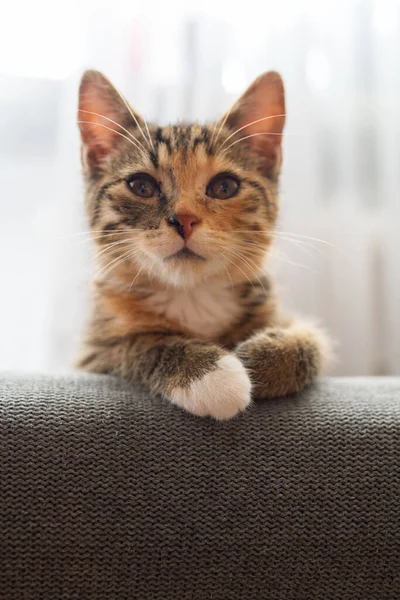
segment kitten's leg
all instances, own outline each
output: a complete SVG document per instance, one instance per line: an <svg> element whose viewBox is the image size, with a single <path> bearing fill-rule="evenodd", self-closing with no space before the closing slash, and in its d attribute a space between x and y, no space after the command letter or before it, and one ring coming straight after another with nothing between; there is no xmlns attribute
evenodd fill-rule
<svg viewBox="0 0 400 600"><path fill-rule="evenodd" d="M199 416L211 416L217 419L229 419L245 409L250 404L251 386L250 380L243 365L238 358L215 345L201 341L186 339L177 335L165 333L142 333L96 341L87 344L87 351L77 366L90 371L117 374L132 382L137 381L146 385L153 391L161 394L172 402Z"/></svg>
<svg viewBox="0 0 400 600"><path fill-rule="evenodd" d="M271 398L299 392L313 381L320 371L325 358L329 355L329 342L317 328L300 324L293 324L286 328L270 328L263 330L237 346L235 353L248 370L253 386L253 396L260 398Z"/></svg>

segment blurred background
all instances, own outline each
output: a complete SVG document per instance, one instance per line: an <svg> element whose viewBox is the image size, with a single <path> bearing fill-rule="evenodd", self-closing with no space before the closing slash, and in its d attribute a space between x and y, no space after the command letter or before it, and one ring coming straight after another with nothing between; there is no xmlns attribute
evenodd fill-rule
<svg viewBox="0 0 400 600"><path fill-rule="evenodd" d="M286 129L279 238L267 267L277 275L282 300L289 309L319 319L338 341L338 359L332 374L400 374L400 68L400 4L389 0L323 0L245 2L169 0L165 2L100 1L60 2L38 0L10 3L2 8L0 27L0 179L1 201L0 275L0 368L30 371L59 371L69 369L88 307L88 281L93 268L86 236L80 234L88 229L83 214L76 109L79 78L85 68L101 69L147 119L165 123L175 120L212 120L220 116L260 72L272 69L281 71L286 85L288 118Z"/></svg>

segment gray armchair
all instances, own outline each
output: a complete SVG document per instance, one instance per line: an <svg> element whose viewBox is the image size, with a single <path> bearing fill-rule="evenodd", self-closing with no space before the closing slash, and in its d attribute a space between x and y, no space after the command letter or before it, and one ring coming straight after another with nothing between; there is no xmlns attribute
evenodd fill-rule
<svg viewBox="0 0 400 600"><path fill-rule="evenodd" d="M228 423L193 417L157 397L149 397L146 391L109 377L81 375L60 377L2 376L0 386L0 599L9 600L400 600L400 379L326 379L298 397L254 404L246 413Z"/></svg>

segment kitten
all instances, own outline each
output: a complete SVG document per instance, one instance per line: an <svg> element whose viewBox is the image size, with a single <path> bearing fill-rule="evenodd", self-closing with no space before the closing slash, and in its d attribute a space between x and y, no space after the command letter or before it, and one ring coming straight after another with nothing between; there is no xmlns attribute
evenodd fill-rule
<svg viewBox="0 0 400 600"><path fill-rule="evenodd" d="M101 276L94 283L93 311L78 366L86 371L119 375L128 380L139 382L195 415L228 419L247 408L253 398L270 398L298 392L311 383L319 372L326 353L327 344L321 332L311 327L282 318L270 283L261 268L273 237L273 230L278 212L278 180L281 163L281 142L285 119L284 89L280 76L272 71L260 76L222 119L213 125L181 124L164 127L149 125L135 113L107 79L97 71L87 71L81 81L78 119L82 142L82 160L86 191L86 209L98 253L97 258Z"/></svg>

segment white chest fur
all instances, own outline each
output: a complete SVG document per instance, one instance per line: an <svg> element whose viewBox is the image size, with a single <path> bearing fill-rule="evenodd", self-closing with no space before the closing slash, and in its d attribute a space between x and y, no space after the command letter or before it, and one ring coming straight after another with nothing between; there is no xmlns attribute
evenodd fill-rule
<svg viewBox="0 0 400 600"><path fill-rule="evenodd" d="M195 334L212 337L226 330L238 317L240 313L240 307L231 286L214 284L209 286L191 290L170 289L155 292L148 300L153 310L166 318L177 322Z"/></svg>

